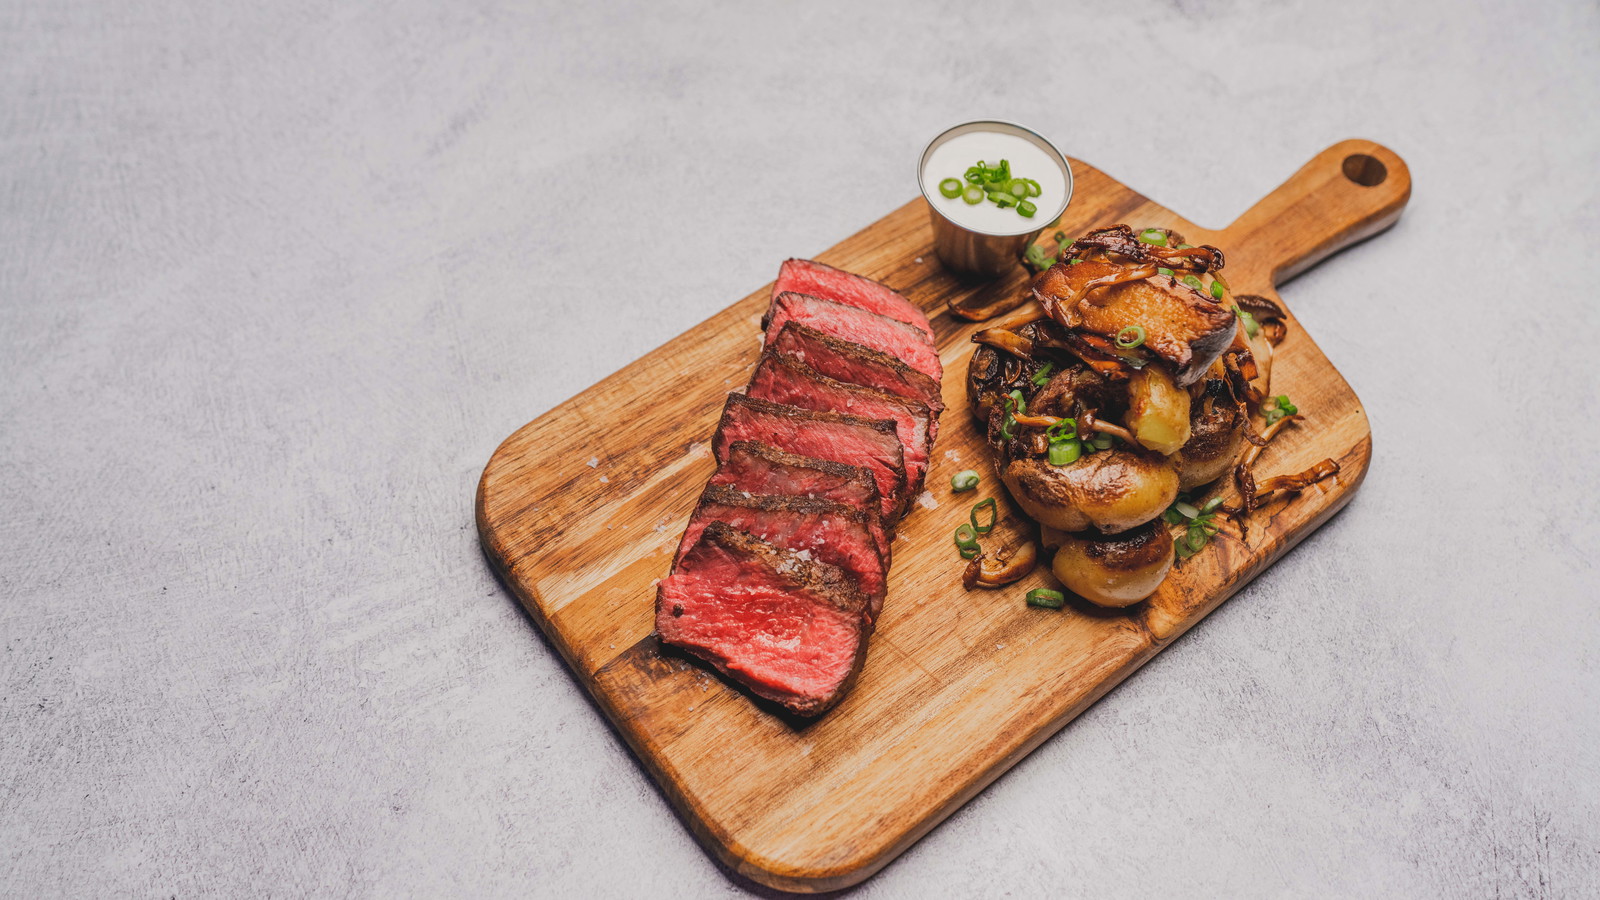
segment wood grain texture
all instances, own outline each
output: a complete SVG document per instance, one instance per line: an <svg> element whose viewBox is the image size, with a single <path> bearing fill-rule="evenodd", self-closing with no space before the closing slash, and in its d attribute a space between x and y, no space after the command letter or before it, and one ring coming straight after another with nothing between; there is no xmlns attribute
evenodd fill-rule
<svg viewBox="0 0 1600 900"><path fill-rule="evenodd" d="M1296 321L1275 356L1273 391L1291 395L1308 418L1273 442L1257 466L1258 477L1303 469L1329 456L1341 463L1341 477L1257 512L1245 541L1218 540L1168 577L1154 597L1125 614L1028 609L1020 600L1027 589L1052 583L1044 569L1007 590L964 593L949 535L977 498L1006 495L991 474L976 494L950 495L949 475L966 467L987 471L987 453L966 409L963 381L975 325L945 313L946 304L1016 293L1028 280L1024 269L987 286L966 285L941 269L932 253L927 206L918 198L819 256L824 262L887 282L930 313L944 364L946 413L927 479L936 508L915 508L900 527L887 601L858 684L836 709L807 727L779 717L704 668L661 652L652 635L654 584L665 575L694 501L714 468L708 443L727 391L743 387L759 355L759 324L769 284L512 434L493 454L478 486L477 519L485 553L705 845L728 867L763 884L791 891L835 890L870 876L1290 549L1349 500L1365 474L1372 446L1359 399ZM1410 177L1400 157L1369 141L1346 141L1323 152L1228 228L1199 228L1075 159L1076 195L1060 227L1071 235L1112 223L1175 228L1191 241L1223 247L1233 290L1276 298L1275 283L1396 221L1410 195ZM615 431L604 411L628 409L627 430Z"/></svg>

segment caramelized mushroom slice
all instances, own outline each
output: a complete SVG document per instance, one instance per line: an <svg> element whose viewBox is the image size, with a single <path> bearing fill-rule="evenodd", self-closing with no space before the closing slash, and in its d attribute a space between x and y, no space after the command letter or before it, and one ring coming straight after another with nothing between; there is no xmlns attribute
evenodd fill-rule
<svg viewBox="0 0 1600 900"><path fill-rule="evenodd" d="M1070 258L1039 273L1029 292L1053 319L1065 326L1111 339L1133 324L1145 329L1144 346L1172 366L1181 386L1195 382L1234 339L1237 318L1231 310L1172 275L1157 274L1156 268L1191 266L1200 273L1221 265L1221 254L1204 247L1175 252L1135 242L1130 247L1131 229L1118 225L1117 240L1110 241L1108 250L1088 258ZM1105 236L1116 229L1102 229L1083 241Z"/></svg>
<svg viewBox="0 0 1600 900"><path fill-rule="evenodd" d="M968 591L977 588L994 588L1014 583L1032 572L1037 565L1038 555L1036 544L1030 540L1014 550L1003 550L993 556L984 552L970 561L963 575L963 585Z"/></svg>

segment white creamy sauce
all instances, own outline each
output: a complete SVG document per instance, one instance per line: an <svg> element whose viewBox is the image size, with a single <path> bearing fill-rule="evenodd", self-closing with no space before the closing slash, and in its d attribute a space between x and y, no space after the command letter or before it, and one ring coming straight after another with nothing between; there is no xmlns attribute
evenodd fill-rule
<svg viewBox="0 0 1600 900"><path fill-rule="evenodd" d="M957 224L970 230L995 235L1021 234L1044 226L1054 218L1066 194L1066 177L1059 164L1052 156L1032 142L1017 135L985 131L974 131L952 137L929 153L921 177L924 191L937 210ZM945 198L939 191L939 183L948 178L959 179L966 186L964 175L968 168L982 161L992 166L1002 159L1009 160L1012 177L1031 179L1039 183L1041 195L1030 199L1038 210L1033 218L1022 217L1014 207L1001 209L986 198L980 203L970 206L961 197Z"/></svg>

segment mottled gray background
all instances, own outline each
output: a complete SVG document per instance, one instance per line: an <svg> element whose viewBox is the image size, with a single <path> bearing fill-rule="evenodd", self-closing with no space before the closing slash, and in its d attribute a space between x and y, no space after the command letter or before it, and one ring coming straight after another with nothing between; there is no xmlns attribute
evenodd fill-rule
<svg viewBox="0 0 1600 900"><path fill-rule="evenodd" d="M1593 2L1190 2L1120 5L392 2L363 4L0 1L0 889L0 895L731 896L745 892L704 854L480 557L471 515L475 479L497 442L523 423L770 279L782 257L816 253L914 196L913 161L930 135L967 117L1013 117L1198 222L1224 225L1324 146L1352 135L1380 140L1409 160L1416 192L1398 228L1303 275L1282 293L1366 402L1377 452L1361 495L1336 520L861 889L860 896L1594 896L1600 892L1600 617L1596 574L1597 246L1600 229L1600 8Z"/></svg>

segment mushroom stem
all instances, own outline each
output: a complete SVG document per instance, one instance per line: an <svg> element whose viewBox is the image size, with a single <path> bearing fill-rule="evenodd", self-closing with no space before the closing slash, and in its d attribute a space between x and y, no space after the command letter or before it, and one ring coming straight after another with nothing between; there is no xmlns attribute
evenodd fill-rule
<svg viewBox="0 0 1600 900"><path fill-rule="evenodd" d="M975 333L971 339L974 343L984 344L1025 359L1031 359L1034 351L1034 342L1002 327L993 327Z"/></svg>
<svg viewBox="0 0 1600 900"><path fill-rule="evenodd" d="M1005 549L992 556L988 554L981 554L970 561L963 575L963 586L970 591L976 587L994 588L1015 582L1033 571L1038 561L1037 545L1032 541L1028 541L1015 550Z"/></svg>

